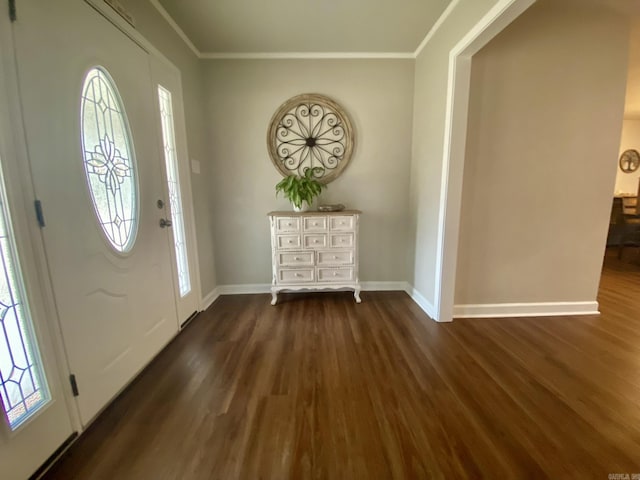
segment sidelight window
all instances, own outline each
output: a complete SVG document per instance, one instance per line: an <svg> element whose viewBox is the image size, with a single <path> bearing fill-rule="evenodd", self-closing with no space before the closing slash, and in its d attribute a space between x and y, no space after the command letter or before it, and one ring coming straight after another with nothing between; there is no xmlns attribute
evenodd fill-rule
<svg viewBox="0 0 640 480"><path fill-rule="evenodd" d="M160 108L164 154L170 203L169 204L173 228L174 244L180 294L182 298L191 291L190 277L186 241L184 214L180 187L178 161L176 148L172 99L171 93L160 85L158 91Z"/></svg>
<svg viewBox="0 0 640 480"><path fill-rule="evenodd" d="M25 288L16 250L16 243L11 224L5 191L5 185L0 171L0 394L4 411L11 429L15 430L50 400L50 396L43 371L31 320L30 311L26 302Z"/></svg>

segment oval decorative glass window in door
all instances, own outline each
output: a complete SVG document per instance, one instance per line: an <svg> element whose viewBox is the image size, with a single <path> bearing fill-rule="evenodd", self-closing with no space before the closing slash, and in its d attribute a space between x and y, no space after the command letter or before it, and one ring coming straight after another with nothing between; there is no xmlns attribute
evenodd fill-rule
<svg viewBox="0 0 640 480"><path fill-rule="evenodd" d="M138 201L137 182L134 153L126 114L115 84L105 69L101 67L94 67L87 73L83 87L81 108L82 152L87 182L94 209L103 232L115 250L119 252L128 252L132 247L136 237L138 213Z"/></svg>

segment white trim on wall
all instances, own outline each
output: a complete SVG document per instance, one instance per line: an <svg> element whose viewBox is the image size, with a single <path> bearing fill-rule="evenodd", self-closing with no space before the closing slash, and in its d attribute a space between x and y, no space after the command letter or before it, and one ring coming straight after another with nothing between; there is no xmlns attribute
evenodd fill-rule
<svg viewBox="0 0 640 480"><path fill-rule="evenodd" d="M159 0L149 0L151 4L160 14L197 57L201 59L415 59L456 6L460 0L453 0L446 8L430 29L415 51L403 52L202 52L195 45L166 9L160 4Z"/></svg>
<svg viewBox="0 0 640 480"><path fill-rule="evenodd" d="M455 305L453 309L453 318L489 318L522 317L563 316L594 315L600 314L598 302L584 301L582 302L555 302L521 303L483 304ZM362 291L405 291L412 299L432 320L435 316L435 307L419 292L406 282L398 281L391 281L387 282L362 282ZM270 294L270 284L247 284L245 285L224 285L217 287L202 299L203 310L208 309L220 295L253 294Z"/></svg>
<svg viewBox="0 0 640 480"><path fill-rule="evenodd" d="M219 52L208 52L200 54L200 58L205 59L415 59L414 53L409 52L251 52L247 53Z"/></svg>
<svg viewBox="0 0 640 480"><path fill-rule="evenodd" d="M422 51L427 44L435 34L454 9L458 4L460 0L453 0L446 8L440 16L427 33L422 41L413 53L413 57L416 58Z"/></svg>
<svg viewBox="0 0 640 480"><path fill-rule="evenodd" d="M434 306L417 290L411 286L407 284L407 293L418 306L433 320L435 319L436 315L436 310ZM450 319L446 321L453 321Z"/></svg>
<svg viewBox="0 0 640 480"><path fill-rule="evenodd" d="M402 291L408 294L417 305L432 319L435 317L435 309L432 304L407 282L401 281L384 281L380 282L375 281L371 282L361 282L362 291ZM220 295L253 294L267 294L271 292L271 284L246 284L244 285L222 285L217 287L204 297L201 302L203 311L209 308ZM335 290L326 290L329 291L337 291Z"/></svg>
<svg viewBox="0 0 640 480"><path fill-rule="evenodd" d="M599 314L598 305L598 301L584 301L582 302L555 302L533 303L516 303L455 305L453 311L454 318L491 318L514 317L568 316L587 315L595 315Z"/></svg>
<svg viewBox="0 0 640 480"><path fill-rule="evenodd" d="M581 302L554 302L520 303L482 304L454 305L453 310L453 317L447 320L452 322L452 318L491 318L522 317L568 316L591 315L600 314L598 302L592 301L583 301ZM398 281L388 282L362 282L362 291L405 291L412 299L432 320L435 316L436 308L423 295L406 282ZM247 284L245 285L223 285L216 288L202 299L203 310L209 308L220 295L253 294L270 294L270 284Z"/></svg>
<svg viewBox="0 0 640 480"><path fill-rule="evenodd" d="M411 288L408 282L400 281L390 281L384 282L372 281L370 282L361 282L362 291L404 291L408 293L410 288Z"/></svg>
<svg viewBox="0 0 640 480"><path fill-rule="evenodd" d="M441 188L435 274L435 320L440 321L450 321L453 317L454 292L460 220L460 213L468 115L471 67L471 58L477 52L535 2L537 0L499 0L496 4L458 43L450 52L444 143L443 150Z"/></svg>
<svg viewBox="0 0 640 480"><path fill-rule="evenodd" d="M222 285L217 287L201 299L201 310L203 311L208 309L220 295L255 294L264 294L271 293L271 284L245 284L241 285ZM362 291L402 291L406 292L411 296L413 289L407 282L399 281L390 281L386 282L361 282ZM326 290L329 291L336 291L334 290Z"/></svg>
<svg viewBox="0 0 640 480"><path fill-rule="evenodd" d="M263 284L240 284L220 285L206 296L202 299L203 309L208 308L218 296L223 295L252 294L258 294L271 293L271 284L265 283ZM410 285L406 282L402 281L384 281L380 282L362 282L361 287L362 291L404 291L409 293L411 289ZM334 289L326 289L326 291L341 291ZM311 289L317 291L324 291L320 289ZM344 290L351 291L349 288Z"/></svg>
<svg viewBox="0 0 640 480"><path fill-rule="evenodd" d="M208 309L215 301L220 295L218 288L216 287L208 294L201 299L201 311L204 311Z"/></svg>
<svg viewBox="0 0 640 480"><path fill-rule="evenodd" d="M165 19L169 25L199 59L314 59L415 59L415 52L204 52L200 51L169 13L160 3L158 0L149 0L151 4L160 14ZM441 22L441 17L436 23ZM454 0L455 3L460 0Z"/></svg>
<svg viewBox="0 0 640 480"><path fill-rule="evenodd" d="M152 6L156 8L156 9L165 20L195 55L199 58L203 58L201 53L186 34L172 17L160 3L158 0L149 0Z"/></svg>
<svg viewBox="0 0 640 480"><path fill-rule="evenodd" d="M271 284L232 284L230 285L221 285L217 287L219 295L228 295L251 294L258 294L271 293Z"/></svg>

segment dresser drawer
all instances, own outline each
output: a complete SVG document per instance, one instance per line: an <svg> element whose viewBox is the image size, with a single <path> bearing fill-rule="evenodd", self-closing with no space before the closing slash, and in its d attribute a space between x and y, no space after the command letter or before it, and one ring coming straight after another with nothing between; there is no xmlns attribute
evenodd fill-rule
<svg viewBox="0 0 640 480"><path fill-rule="evenodd" d="M278 279L280 283L288 284L314 282L314 268L301 268L299 269L280 269L278 272Z"/></svg>
<svg viewBox="0 0 640 480"><path fill-rule="evenodd" d="M288 235L276 235L276 244L278 249L297 249L301 248L301 242L300 235L294 235L290 234Z"/></svg>
<svg viewBox="0 0 640 480"><path fill-rule="evenodd" d="M279 266L291 267L295 267L314 266L314 251L297 251L295 252L283 252L277 254L277 262Z"/></svg>
<svg viewBox="0 0 640 480"><path fill-rule="evenodd" d="M296 217L276 217L276 233L299 232L300 230L300 218Z"/></svg>
<svg viewBox="0 0 640 480"><path fill-rule="evenodd" d="M304 234L304 248L323 248L327 246L327 234Z"/></svg>
<svg viewBox="0 0 640 480"><path fill-rule="evenodd" d="M327 230L327 217L321 216L313 216L309 217L303 217L303 228L305 232L322 232Z"/></svg>
<svg viewBox="0 0 640 480"><path fill-rule="evenodd" d="M318 268L318 282L333 282L337 283L344 282L352 282L354 278L354 273L353 268Z"/></svg>
<svg viewBox="0 0 640 480"><path fill-rule="evenodd" d="M338 233L330 234L330 240L329 245L332 247L343 248L354 247L354 233Z"/></svg>
<svg viewBox="0 0 640 480"><path fill-rule="evenodd" d="M319 251L317 255L318 255L318 260L317 265L320 266L353 265L354 261L354 251L335 251L331 250L329 251Z"/></svg>
<svg viewBox="0 0 640 480"><path fill-rule="evenodd" d="M332 216L330 219L330 229L334 231L350 231L354 230L355 226L355 216Z"/></svg>

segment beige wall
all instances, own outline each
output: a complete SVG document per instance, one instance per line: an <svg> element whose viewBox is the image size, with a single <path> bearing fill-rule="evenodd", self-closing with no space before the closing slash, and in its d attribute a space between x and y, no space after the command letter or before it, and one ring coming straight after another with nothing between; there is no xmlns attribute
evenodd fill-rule
<svg viewBox="0 0 640 480"><path fill-rule="evenodd" d="M412 255L412 268L409 279L418 292L431 304L435 304L436 266L436 250L438 234L438 218L440 206L441 182L448 76L449 52L477 22L493 7L497 0L460 0L456 6L419 55L415 63L415 81L410 200L410 233L412 240L409 244L415 249Z"/></svg>
<svg viewBox="0 0 640 480"><path fill-rule="evenodd" d="M556 0L540 0L475 56L472 65L472 80L455 300L457 304L489 304L493 303L595 301L607 230L616 167L612 162L618 151L624 104L628 32L625 19L600 10L570 7Z"/></svg>
<svg viewBox="0 0 640 480"><path fill-rule="evenodd" d="M201 62L156 10L147 0L123 0L122 2L134 17L137 30L181 70L188 146L190 158L198 160L201 165L201 174L192 174L191 179L192 185L201 280L202 296L209 294L216 286L213 238L214 226L211 214L210 185L210 158L205 134L206 130L204 111L203 71Z"/></svg>
<svg viewBox="0 0 640 480"><path fill-rule="evenodd" d="M640 168L634 172L630 173L623 172L618 166L619 157L625 150L634 149L640 152L640 119L624 119L618 157L612 158L616 166L617 174L616 173L615 192L617 194L630 193L635 195L638 190L638 184L640 176Z"/></svg>
<svg viewBox="0 0 640 480"><path fill-rule="evenodd" d="M356 148L351 162L338 179L331 183L321 198L324 203L339 203L362 210L360 250L360 281L406 281L408 274L408 247L412 240L407 235L413 84L413 60L213 60L205 62L205 100L208 108L207 133L214 164L210 185L215 199L211 213L216 225L215 250L218 284L265 284L271 281L270 237L266 212L276 209L290 209L288 201L275 197L274 185L282 178L269 159L266 146L266 133L270 118L279 105L292 96L303 93L322 93L338 101L350 115L356 131Z"/></svg>

